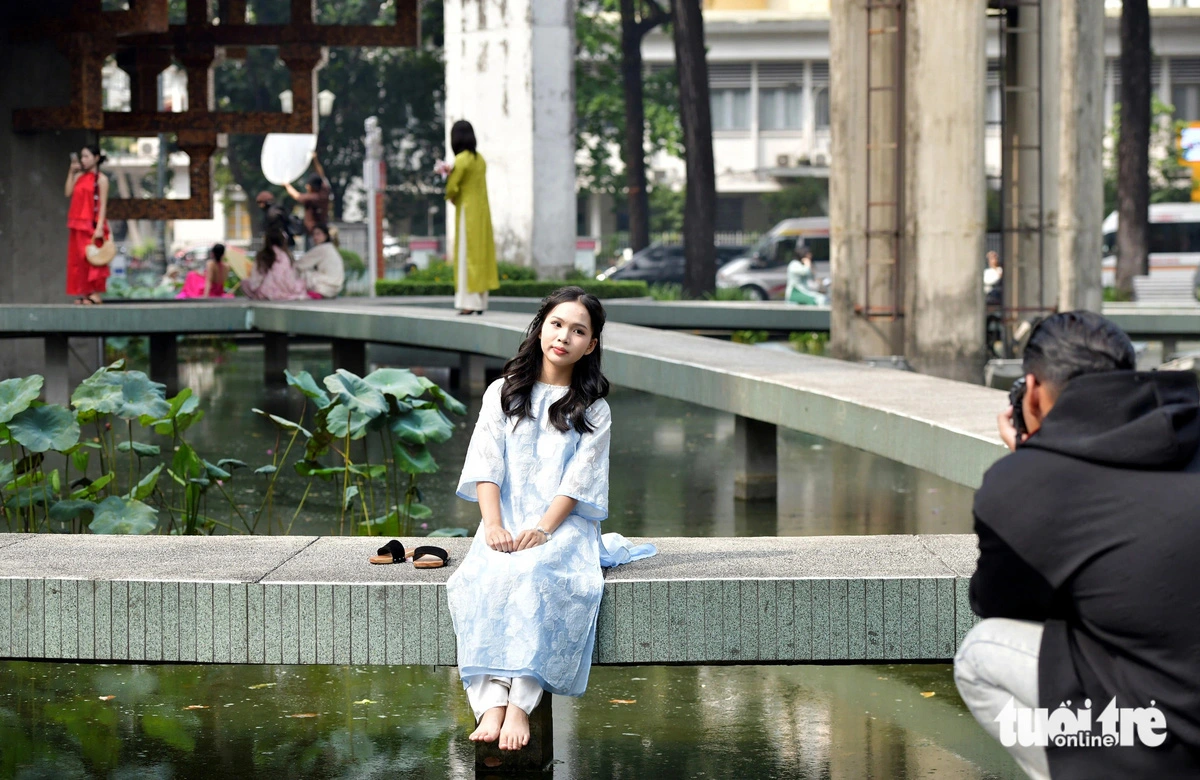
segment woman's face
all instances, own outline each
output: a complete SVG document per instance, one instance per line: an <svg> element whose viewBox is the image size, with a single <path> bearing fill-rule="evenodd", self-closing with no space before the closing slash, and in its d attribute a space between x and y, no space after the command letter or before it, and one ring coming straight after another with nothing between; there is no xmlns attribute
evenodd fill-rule
<svg viewBox="0 0 1200 780"><path fill-rule="evenodd" d="M568 301L558 305L547 315L541 330L541 344L544 357L552 364L563 367L572 365L595 349L597 341L592 334L590 314L584 305L577 301Z"/></svg>
<svg viewBox="0 0 1200 780"><path fill-rule="evenodd" d="M93 168L97 158L89 149L85 147L80 151L80 162L84 170L90 170Z"/></svg>
<svg viewBox="0 0 1200 780"><path fill-rule="evenodd" d="M326 233L318 228L314 228L311 235L315 243L319 245L328 242L328 237Z"/></svg>

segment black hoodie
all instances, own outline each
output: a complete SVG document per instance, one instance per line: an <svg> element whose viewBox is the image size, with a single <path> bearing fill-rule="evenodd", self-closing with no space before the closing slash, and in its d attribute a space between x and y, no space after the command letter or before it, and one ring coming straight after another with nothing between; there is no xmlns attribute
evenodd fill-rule
<svg viewBox="0 0 1200 780"><path fill-rule="evenodd" d="M1049 747L1048 756L1052 778L1147 777L1200 777L1200 393L1193 373L1116 371L1079 376L1068 383L1034 435L987 471L974 503L975 524L980 543L980 560L970 588L972 608L982 617L1007 617L1045 622L1039 661L1039 705L1052 711L1067 700L1073 712L1091 699L1093 721L1115 695L1118 707L1157 707L1166 717L1167 741L1158 747Z"/></svg>

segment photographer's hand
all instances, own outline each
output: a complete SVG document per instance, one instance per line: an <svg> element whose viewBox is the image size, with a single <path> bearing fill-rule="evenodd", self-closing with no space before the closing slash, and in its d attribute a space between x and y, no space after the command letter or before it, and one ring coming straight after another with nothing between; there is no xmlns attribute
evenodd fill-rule
<svg viewBox="0 0 1200 780"><path fill-rule="evenodd" d="M1015 426L1013 422L1013 409L1010 404L999 414L997 419L999 434L1003 442L1011 451L1015 451L1017 444L1017 434ZM1028 438L1028 433L1022 436L1022 441Z"/></svg>

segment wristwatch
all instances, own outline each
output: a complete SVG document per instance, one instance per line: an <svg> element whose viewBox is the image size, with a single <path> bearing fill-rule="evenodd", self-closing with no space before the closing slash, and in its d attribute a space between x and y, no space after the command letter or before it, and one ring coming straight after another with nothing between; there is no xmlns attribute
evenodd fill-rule
<svg viewBox="0 0 1200 780"><path fill-rule="evenodd" d="M537 530L542 533L547 541L551 540L552 536L552 533L547 531L540 527L536 527L536 531Z"/></svg>

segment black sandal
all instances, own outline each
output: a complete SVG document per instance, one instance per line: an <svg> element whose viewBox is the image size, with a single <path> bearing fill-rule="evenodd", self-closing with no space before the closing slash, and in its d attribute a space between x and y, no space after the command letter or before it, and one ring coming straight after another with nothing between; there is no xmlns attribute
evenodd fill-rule
<svg viewBox="0 0 1200 780"><path fill-rule="evenodd" d="M397 540L393 539L377 550L377 555L369 557L369 563L377 565L382 565L398 563L403 563L407 558L406 552L403 544Z"/></svg>
<svg viewBox="0 0 1200 780"><path fill-rule="evenodd" d="M442 548L434 546L420 546L413 551L412 555L414 567L424 569L441 568L446 566L449 561L449 556L446 550ZM431 557L435 560L425 561L418 560L424 557Z"/></svg>

